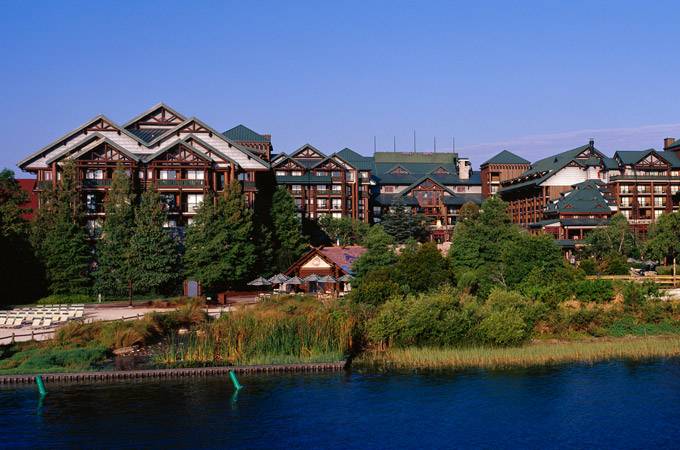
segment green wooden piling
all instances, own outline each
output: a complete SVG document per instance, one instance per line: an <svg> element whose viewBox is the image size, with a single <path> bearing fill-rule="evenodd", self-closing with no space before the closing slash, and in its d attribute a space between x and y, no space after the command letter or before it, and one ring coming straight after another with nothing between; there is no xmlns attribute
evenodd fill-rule
<svg viewBox="0 0 680 450"><path fill-rule="evenodd" d="M234 371L230 369L229 373L231 380L234 386L234 387L237 391L243 388L243 387L239 382Z"/></svg>
<svg viewBox="0 0 680 450"><path fill-rule="evenodd" d="M39 375L35 377L35 380L41 397L44 397L47 393L44 383L41 376Z"/></svg>

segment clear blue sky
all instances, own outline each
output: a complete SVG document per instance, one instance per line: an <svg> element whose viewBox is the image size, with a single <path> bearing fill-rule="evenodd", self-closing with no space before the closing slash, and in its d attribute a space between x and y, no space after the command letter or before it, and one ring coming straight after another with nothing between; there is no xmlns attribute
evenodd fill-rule
<svg viewBox="0 0 680 450"><path fill-rule="evenodd" d="M71 1L0 1L0 109L3 144L0 148L0 166L14 167L17 161L100 112L120 123L161 100L189 116L195 115L222 131L238 123L272 134L276 151L291 151L307 141L329 153L347 146L370 155L375 134L379 149L391 150L394 135L399 149L411 149L413 128L417 130L419 151L431 150L434 135L440 151L451 148L451 137L455 135L457 149L476 165L504 147L531 159L580 145L593 136L602 151L659 147L665 135L680 135L680 65L678 27L680 5L676 2L518 2L510 7L509 2L329 2Z"/></svg>

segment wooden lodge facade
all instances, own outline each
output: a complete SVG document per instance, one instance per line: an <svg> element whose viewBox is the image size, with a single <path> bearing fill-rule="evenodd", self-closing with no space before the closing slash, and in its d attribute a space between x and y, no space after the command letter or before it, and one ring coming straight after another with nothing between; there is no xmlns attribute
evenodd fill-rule
<svg viewBox="0 0 680 450"><path fill-rule="evenodd" d="M361 246L334 246L330 247L314 247L292 264L285 274L290 277L298 276L301 280L311 275L324 276L328 275L337 280L345 276L350 276L352 264L368 249ZM339 282L324 285L323 288L330 291L341 292L347 292L350 288L349 282L337 281ZM315 291L321 287L314 283L306 283L301 285L301 289L308 292Z"/></svg>
<svg viewBox="0 0 680 450"><path fill-rule="evenodd" d="M115 170L121 167L131 175L134 187L139 190L153 189L159 192L168 214L168 227L183 226L191 222L197 208L208 192L221 192L233 180L239 180L250 203L254 202L258 175L269 171L269 165L265 158L270 154L265 151L255 151L230 139L198 119L185 117L166 105L160 103L121 126L103 116L98 116L19 162L20 169L37 175L36 190L39 192L60 182L62 163L70 159L75 162L89 229L94 233L101 225L104 213L103 204Z"/></svg>
<svg viewBox="0 0 680 450"><path fill-rule="evenodd" d="M377 194L374 200L374 216L378 222L387 213L399 204L414 213L422 214L428 219L431 238L438 242L450 241L460 207L467 202L481 204L482 188L479 172L473 172L468 158L461 158L455 153L419 153L397 152L376 152L374 156L375 171L374 175L377 187Z"/></svg>
<svg viewBox="0 0 680 450"><path fill-rule="evenodd" d="M337 218L348 217L367 223L371 221L371 211L370 207L372 159L361 155L347 148L327 156L309 143L288 155L284 153L274 156L271 165L278 185L286 186L293 197L299 214L309 219L317 219L325 215Z"/></svg>

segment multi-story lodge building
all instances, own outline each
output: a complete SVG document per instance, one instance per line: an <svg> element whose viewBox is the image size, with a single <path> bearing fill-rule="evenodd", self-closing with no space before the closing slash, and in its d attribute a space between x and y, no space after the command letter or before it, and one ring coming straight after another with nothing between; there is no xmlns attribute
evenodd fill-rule
<svg viewBox="0 0 680 450"><path fill-rule="evenodd" d="M649 224L665 212L678 211L679 199L677 194L680 189L680 146L671 139L666 139L664 143L665 150L661 152L651 149L639 151L617 151L611 159L596 149L592 140L586 145L542 159L532 164L518 176L512 177L511 169L503 169L506 179L501 181L499 195L509 203L509 211L514 222L527 227L539 225L545 220L553 218L551 204L562 199L564 193L574 190L578 192L581 184L590 181L597 181L603 192L607 191L607 197L627 219L636 232L645 233ZM593 212L599 203L599 196L594 196L586 210ZM590 219L603 219L599 215L592 213ZM576 236L581 236L585 228L581 227ZM569 234L564 228L560 233L564 235Z"/></svg>
<svg viewBox="0 0 680 450"><path fill-rule="evenodd" d="M377 221L388 211L396 205L401 204L413 212L422 214L429 218L432 239L439 241L446 241L450 240L460 207L467 202L481 203L482 187L479 172L473 172L470 162L467 158L461 158L455 153L418 153L396 152L376 152L374 156L374 173L378 194L374 200L374 216Z"/></svg>
<svg viewBox="0 0 680 450"><path fill-rule="evenodd" d="M168 226L181 226L191 222L197 208L208 191L221 192L231 180L240 179L250 203L254 199L258 174L269 171L269 163L265 160L270 150L250 147L251 142L258 141L254 132L239 144L195 117L187 118L164 104L158 104L122 125L117 124L103 115L99 115L27 157L18 164L20 168L37 176L36 189L40 191L57 183L61 176L61 164L69 159L75 162L86 211L88 227L94 232L101 224L104 198L110 186L113 171L122 166L131 174L135 186L141 189L155 189L159 191L168 213Z"/></svg>
<svg viewBox="0 0 680 450"><path fill-rule="evenodd" d="M367 223L371 220L370 204L373 162L372 158L363 156L347 148L327 156L309 143L289 154L282 153L273 157L271 164L277 183L288 188L301 215L310 219L316 219L328 214L334 218L349 217Z"/></svg>

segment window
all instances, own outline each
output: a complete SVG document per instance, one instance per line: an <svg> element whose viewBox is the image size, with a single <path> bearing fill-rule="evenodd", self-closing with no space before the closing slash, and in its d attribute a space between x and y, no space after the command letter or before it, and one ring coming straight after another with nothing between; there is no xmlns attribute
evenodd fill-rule
<svg viewBox="0 0 680 450"><path fill-rule="evenodd" d="M333 185L332 186L332 190L338 192L342 190L342 186L340 185L335 184Z"/></svg>
<svg viewBox="0 0 680 450"><path fill-rule="evenodd" d="M325 209L326 207L326 200L322 199L317 199L317 208L321 209Z"/></svg>
<svg viewBox="0 0 680 450"><path fill-rule="evenodd" d="M664 193L664 186L655 185L654 188L654 193Z"/></svg>
<svg viewBox="0 0 680 450"><path fill-rule="evenodd" d="M680 186L676 185L672 185L671 188L671 194L675 194L680 190Z"/></svg>
<svg viewBox="0 0 680 450"><path fill-rule="evenodd" d="M630 217L630 210L624 210L620 212L622 213L621 214L627 219L631 218Z"/></svg>
<svg viewBox="0 0 680 450"><path fill-rule="evenodd" d="M395 187L393 186L384 186L383 189L383 191L387 193L391 193L395 191Z"/></svg>
<svg viewBox="0 0 680 450"><path fill-rule="evenodd" d="M648 199L645 197L638 197L638 203L640 207L644 207L649 206Z"/></svg>
<svg viewBox="0 0 680 450"><path fill-rule="evenodd" d="M498 191L498 186L496 185L492 185L491 188L491 192L492 194L496 194Z"/></svg>
<svg viewBox="0 0 680 450"><path fill-rule="evenodd" d="M292 171L292 176L302 176L302 172L300 171Z"/></svg>
<svg viewBox="0 0 680 450"><path fill-rule="evenodd" d="M341 177L341 172L337 171L332 171L331 174L332 177Z"/></svg>
<svg viewBox="0 0 680 450"><path fill-rule="evenodd" d="M250 181L251 177L250 178L250 173L246 172L242 173L239 173L236 178L240 181Z"/></svg>
<svg viewBox="0 0 680 450"><path fill-rule="evenodd" d="M103 170L99 169L88 169L86 172L86 179L103 179L104 175Z"/></svg>
<svg viewBox="0 0 680 450"><path fill-rule="evenodd" d="M621 206L624 207L629 207L630 205L630 197L623 197L619 200L621 201Z"/></svg>
<svg viewBox="0 0 680 450"><path fill-rule="evenodd" d="M654 200L654 206L657 207L665 207L666 202L665 201L665 197L655 197Z"/></svg>
<svg viewBox="0 0 680 450"><path fill-rule="evenodd" d="M177 178L177 172L173 170L172 171L168 170L161 170L159 175L161 180L176 180Z"/></svg>
<svg viewBox="0 0 680 450"><path fill-rule="evenodd" d="M466 191L466 188L464 186L460 186L456 188L456 192L462 193Z"/></svg>
<svg viewBox="0 0 680 450"><path fill-rule="evenodd" d="M52 172L47 171L43 171L42 174L43 175L42 179L46 181L51 180L52 180Z"/></svg>
<svg viewBox="0 0 680 450"><path fill-rule="evenodd" d="M91 219L86 221L86 228L88 233L90 237L94 238L98 238L101 234L102 222L98 219Z"/></svg>
<svg viewBox="0 0 680 450"><path fill-rule="evenodd" d="M275 173L276 176L286 176L287 174L287 172L285 171L277 170Z"/></svg>
<svg viewBox="0 0 680 450"><path fill-rule="evenodd" d="M196 212L203 200L203 194L187 194L187 212L192 213Z"/></svg>
<svg viewBox="0 0 680 450"><path fill-rule="evenodd" d="M302 186L300 185L293 185L292 184L291 189L293 192L298 192L298 193L302 191Z"/></svg>
<svg viewBox="0 0 680 450"><path fill-rule="evenodd" d="M658 209L654 211L654 215L656 219L657 218L661 216L664 212L664 210L658 210Z"/></svg>
<svg viewBox="0 0 680 450"><path fill-rule="evenodd" d="M296 198L294 199L296 207L300 208L301 206L302 208L302 200L300 198Z"/></svg>
<svg viewBox="0 0 680 450"><path fill-rule="evenodd" d="M332 215L333 218L338 219L342 218L342 213L337 212L333 212Z"/></svg>
<svg viewBox="0 0 680 450"><path fill-rule="evenodd" d="M623 194L627 194L631 192L630 190L630 186L628 185L621 185L620 188L620 193Z"/></svg>
<svg viewBox="0 0 680 450"><path fill-rule="evenodd" d="M340 199L332 199L332 209L341 209L342 207L342 200Z"/></svg>
<svg viewBox="0 0 680 450"><path fill-rule="evenodd" d="M204 178L204 172L202 171L192 170L188 170L186 173L186 178L190 180L203 180Z"/></svg>
<svg viewBox="0 0 680 450"><path fill-rule="evenodd" d="M173 219L169 219L165 221L163 225L164 228L175 228L177 227L177 223L176 220Z"/></svg>

